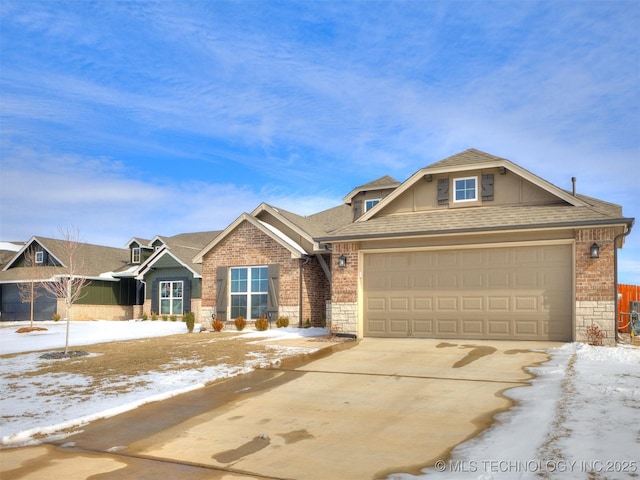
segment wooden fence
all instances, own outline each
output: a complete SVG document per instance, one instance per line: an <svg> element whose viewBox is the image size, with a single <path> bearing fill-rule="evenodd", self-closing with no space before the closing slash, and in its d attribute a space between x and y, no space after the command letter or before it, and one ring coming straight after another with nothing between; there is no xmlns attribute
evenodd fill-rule
<svg viewBox="0 0 640 480"><path fill-rule="evenodd" d="M640 286L634 285L618 284L618 306L619 318L618 322L619 331L624 332L629 332L629 318L630 302L635 301L640 301Z"/></svg>

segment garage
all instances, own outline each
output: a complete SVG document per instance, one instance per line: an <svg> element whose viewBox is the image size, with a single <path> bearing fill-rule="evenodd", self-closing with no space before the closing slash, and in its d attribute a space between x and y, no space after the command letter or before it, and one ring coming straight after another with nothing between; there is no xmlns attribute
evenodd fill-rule
<svg viewBox="0 0 640 480"><path fill-rule="evenodd" d="M405 250L363 253L363 311L364 335L371 337L407 337L572 341L573 254L569 243L447 249Z"/></svg>

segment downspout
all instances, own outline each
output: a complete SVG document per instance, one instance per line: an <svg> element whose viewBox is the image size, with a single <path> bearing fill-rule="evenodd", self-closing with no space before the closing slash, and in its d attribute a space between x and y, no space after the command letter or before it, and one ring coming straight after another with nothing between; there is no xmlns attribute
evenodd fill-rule
<svg viewBox="0 0 640 480"><path fill-rule="evenodd" d="M299 328L302 328L303 324L302 320L303 312L303 296L302 292L303 288L303 267L311 261L311 256L305 255L300 259L299 276Z"/></svg>
<svg viewBox="0 0 640 480"><path fill-rule="evenodd" d="M615 343L617 344L619 340L618 329L619 314L618 287L618 250L617 245L619 240L625 237L630 234L632 228L634 223L634 219L631 220L626 231L614 237L614 292L615 306L614 313L615 311L614 325Z"/></svg>

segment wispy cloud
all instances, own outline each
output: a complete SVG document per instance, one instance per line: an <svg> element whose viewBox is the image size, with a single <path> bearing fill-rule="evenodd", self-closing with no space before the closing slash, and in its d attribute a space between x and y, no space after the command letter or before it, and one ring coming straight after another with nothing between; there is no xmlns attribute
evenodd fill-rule
<svg viewBox="0 0 640 480"><path fill-rule="evenodd" d="M263 201L323 206L338 201L355 186L388 173L402 181L420 167L472 146L506 157L564 188L570 188L570 176L577 176L581 192L623 204L627 216L640 216L636 177L624 173L640 170L640 72L636 66L640 57L640 5L632 0L600 2L403 2L261 2L257 1L115 2L17 2L5 0L0 4L3 21L0 83L3 184L25 204L51 205L85 219L84 210L101 213L103 231L126 223L166 234L172 229L168 212L179 211L174 231L215 228ZM41 188L58 184L66 194L43 192L40 202L27 198L29 181ZM31 229L38 225L3 214L3 227ZM13 201L3 192L3 201Z"/></svg>

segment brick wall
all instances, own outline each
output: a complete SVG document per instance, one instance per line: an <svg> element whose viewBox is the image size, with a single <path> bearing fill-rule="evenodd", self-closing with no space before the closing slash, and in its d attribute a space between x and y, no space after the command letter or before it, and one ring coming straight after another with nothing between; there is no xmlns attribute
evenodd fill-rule
<svg viewBox="0 0 640 480"><path fill-rule="evenodd" d="M300 300L300 259L291 258L291 252L246 220L203 257L202 273L203 277L201 315L210 317L216 304L216 290L217 268L222 265L231 267L279 264L279 308L288 313L297 312L296 316L288 315L292 326L297 325L298 321ZM318 325L324 316L324 307L329 294L329 283L317 259L313 258L303 269L303 321L307 319Z"/></svg>
<svg viewBox="0 0 640 480"><path fill-rule="evenodd" d="M616 295L614 291L615 282L614 271L614 241L615 233L613 228L597 228L595 229L577 230L575 237L576 256L575 260L576 280L576 341L586 341L586 329L592 325L596 325L607 334L607 343L612 344L615 338L615 305ZM595 241L600 247L599 258L590 258L590 247Z"/></svg>
<svg viewBox="0 0 640 480"><path fill-rule="evenodd" d="M133 306L103 305L94 305L74 304L71 309L71 320L129 320L133 318ZM67 315L64 299L57 299L57 312L65 319Z"/></svg>
<svg viewBox="0 0 640 480"><path fill-rule="evenodd" d="M358 296L358 254L359 244L355 242L349 243L334 244L332 254L332 268L333 276L331 289L330 322L331 330L337 333L358 334L358 310L357 306ZM346 266L343 268L338 267L338 260L341 254L346 257Z"/></svg>

